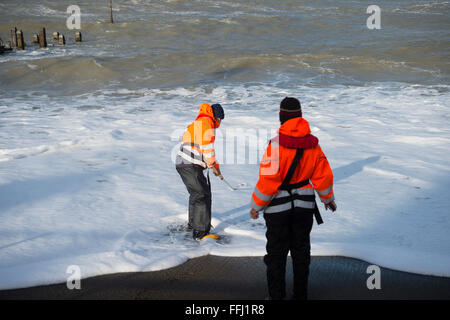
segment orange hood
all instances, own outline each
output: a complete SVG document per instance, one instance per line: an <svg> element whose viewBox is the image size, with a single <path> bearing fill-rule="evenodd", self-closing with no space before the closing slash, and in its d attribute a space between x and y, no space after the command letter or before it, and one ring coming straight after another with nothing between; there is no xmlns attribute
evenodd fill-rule
<svg viewBox="0 0 450 320"><path fill-rule="evenodd" d="M214 128L218 128L220 125L220 123L214 118L214 114L211 105L207 103L203 103L200 107L199 113L197 117L197 119L198 119L202 117L210 118L212 121L214 125Z"/></svg>
<svg viewBox="0 0 450 320"><path fill-rule="evenodd" d="M309 124L306 120L301 117L297 117L289 120L284 123L278 130L279 135L275 138L278 143L282 146L289 148L311 148L315 147L318 143L318 138L312 135L310 129Z"/></svg>
<svg viewBox="0 0 450 320"><path fill-rule="evenodd" d="M294 118L287 121L278 129L278 133L289 136L294 137L303 137L311 133L310 129L309 124L305 119L301 117L296 117L298 118Z"/></svg>

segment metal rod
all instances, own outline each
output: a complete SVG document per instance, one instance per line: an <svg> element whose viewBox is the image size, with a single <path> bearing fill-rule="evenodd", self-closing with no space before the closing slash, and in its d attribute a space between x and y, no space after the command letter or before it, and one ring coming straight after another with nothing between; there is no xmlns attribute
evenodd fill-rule
<svg viewBox="0 0 450 320"><path fill-rule="evenodd" d="M223 175L221 179L221 180L225 182L232 191L233 189L233 191L237 190L237 189L231 186L223 177Z"/></svg>

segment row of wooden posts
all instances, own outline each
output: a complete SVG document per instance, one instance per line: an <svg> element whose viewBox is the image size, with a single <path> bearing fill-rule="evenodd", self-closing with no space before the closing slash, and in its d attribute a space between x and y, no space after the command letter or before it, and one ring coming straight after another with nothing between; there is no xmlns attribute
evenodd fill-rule
<svg viewBox="0 0 450 320"><path fill-rule="evenodd" d="M18 30L15 26L11 31L11 35L10 46L12 48L16 48L24 51L25 45L24 38L22 30ZM38 43L41 49L47 47L46 29L42 28L38 34L33 34L33 43ZM66 45L66 40L64 35L57 32L53 32L53 39L58 41L58 45ZM75 32L75 42L82 42L82 37L81 32Z"/></svg>

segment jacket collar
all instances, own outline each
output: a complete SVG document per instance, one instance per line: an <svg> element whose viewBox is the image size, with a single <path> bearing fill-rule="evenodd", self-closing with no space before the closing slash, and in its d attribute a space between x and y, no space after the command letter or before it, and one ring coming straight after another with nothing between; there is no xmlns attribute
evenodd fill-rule
<svg viewBox="0 0 450 320"><path fill-rule="evenodd" d="M289 148L312 148L318 145L318 138L311 134L309 124L306 120L301 117L297 117L289 120L282 124L278 130L278 136L274 138L274 141L278 142L281 146Z"/></svg>

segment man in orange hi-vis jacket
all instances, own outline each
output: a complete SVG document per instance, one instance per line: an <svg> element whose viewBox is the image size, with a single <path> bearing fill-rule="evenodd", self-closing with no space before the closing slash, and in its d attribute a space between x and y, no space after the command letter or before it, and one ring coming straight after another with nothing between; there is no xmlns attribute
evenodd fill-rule
<svg viewBox="0 0 450 320"><path fill-rule="evenodd" d="M322 223L315 199L315 190L326 209L336 210L333 189L333 173L316 137L311 134L309 124L302 116L300 101L294 98L286 97L280 104L280 119L281 125L278 131L278 136L270 141L260 164L259 179L252 195L250 216L257 220L259 211L263 211L267 229L266 235L267 241L266 249L267 253L264 258L267 269L267 279L270 299L284 299L286 295L285 290L285 274L287 255L290 250L293 263L294 279L294 299L307 299L307 293L310 257L310 235L314 215L318 224Z"/></svg>
<svg viewBox="0 0 450 320"><path fill-rule="evenodd" d="M194 239L198 240L208 236L215 237L209 234L211 223L211 191L209 174L207 179L203 173L204 169L211 168L216 176L221 176L219 164L216 158L214 146L215 136L215 129L219 127L221 122L224 118L224 110L220 104L213 104L212 106L207 103L203 103L200 107L199 113L195 121L190 124L183 136L181 146L176 159L176 169L180 175L189 193L188 230L192 230Z"/></svg>

